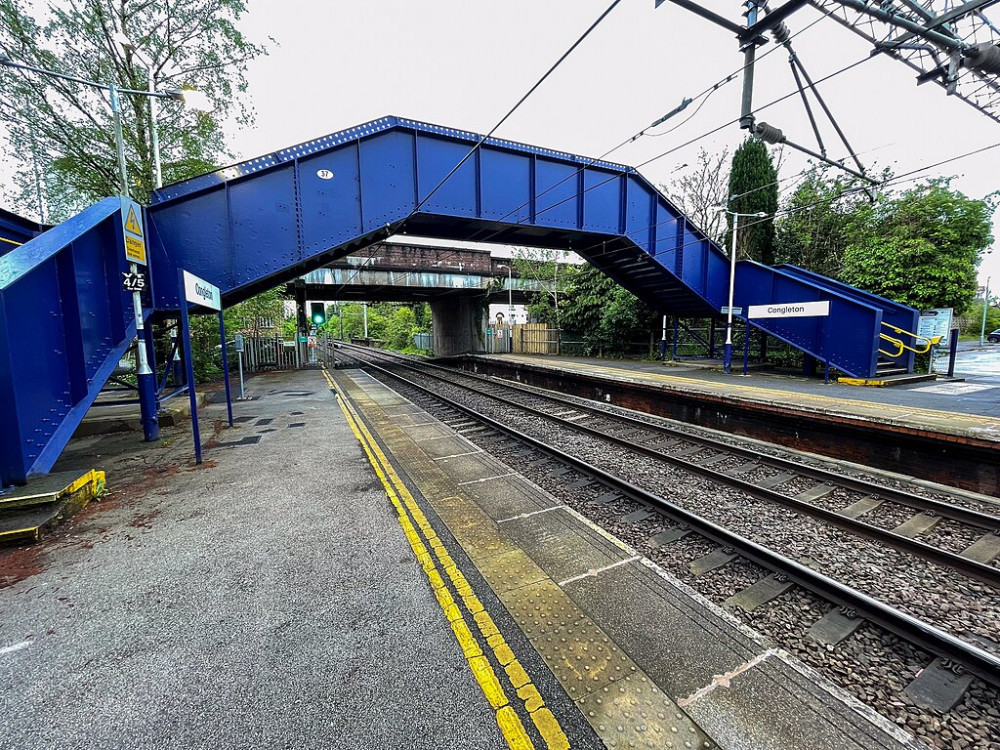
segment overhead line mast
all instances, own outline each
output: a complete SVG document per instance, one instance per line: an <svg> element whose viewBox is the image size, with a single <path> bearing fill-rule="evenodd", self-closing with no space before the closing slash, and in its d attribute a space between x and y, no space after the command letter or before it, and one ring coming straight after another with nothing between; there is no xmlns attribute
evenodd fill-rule
<svg viewBox="0 0 1000 750"><path fill-rule="evenodd" d="M993 120L1000 122L1000 30L982 12L1000 0L972 0L939 14L932 9L937 0L929 0L923 5L915 0L886 0L876 5L862 0L789 0L774 10L767 9L768 0L748 0L744 2L746 25L740 25L690 0L655 0L656 8L668 1L692 12L733 33L744 53L743 86L739 123L741 127L768 143L782 143L844 170L873 184L837 122L792 47L785 19L808 4L868 40L873 45L872 54L888 54L918 71L917 84L934 81ZM753 107L754 66L757 47L768 41L768 36L788 50L791 69L818 144L819 153L787 139L781 129L755 119ZM810 90L858 168L853 169L826 157L826 150L806 95Z"/></svg>

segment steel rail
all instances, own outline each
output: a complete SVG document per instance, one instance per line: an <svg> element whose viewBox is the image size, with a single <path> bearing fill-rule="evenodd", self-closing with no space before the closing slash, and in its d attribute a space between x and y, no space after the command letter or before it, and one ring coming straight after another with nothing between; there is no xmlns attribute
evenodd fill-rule
<svg viewBox="0 0 1000 750"><path fill-rule="evenodd" d="M760 454L756 451L709 437L688 433L682 429L647 422L632 416L610 413L599 407L589 405L547 393L542 393L534 387L514 382L444 367L430 363L419 363L424 367L452 374L458 373L483 382L501 384L512 389L561 405L577 409L604 418L619 420L633 426L733 454L779 470L792 472L818 481L837 484L845 489L878 495L885 500L917 509L935 513L943 517L1000 534L1000 516L914 494L878 483L834 473L828 470L809 466L788 458ZM409 359L379 351L382 355L418 371Z"/></svg>
<svg viewBox="0 0 1000 750"><path fill-rule="evenodd" d="M953 569L967 577L1000 589L1000 569L893 532L826 509L705 466L609 434L605 431L558 417L541 410L514 402L508 402L524 411L555 423L565 428L613 443L629 451L662 461L725 486L739 490L759 499L785 507L855 534L887 545L903 552L920 557L932 563ZM453 382L430 373L424 373L411 365L400 362L401 366L491 399L496 396L468 386Z"/></svg>
<svg viewBox="0 0 1000 750"><path fill-rule="evenodd" d="M368 362L366 366L372 367L516 440L543 452L627 496L657 509L724 547L731 547L747 559L767 569L787 575L790 580L834 603L854 610L886 630L924 649L933 655L959 663L969 672L1000 688L1000 657L954 637L934 626L824 575L710 521L544 442L521 432L376 364Z"/></svg>

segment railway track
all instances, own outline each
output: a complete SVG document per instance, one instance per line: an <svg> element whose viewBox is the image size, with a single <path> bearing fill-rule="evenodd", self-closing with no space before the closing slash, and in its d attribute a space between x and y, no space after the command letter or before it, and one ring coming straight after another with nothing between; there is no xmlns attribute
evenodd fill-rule
<svg viewBox="0 0 1000 750"><path fill-rule="evenodd" d="M993 686L1000 686L1000 658L989 641L975 636L962 638L815 569L666 498L644 486L571 451L516 426L507 418L516 412L520 419L543 420L564 435L571 431L594 441L604 441L647 462L655 461L842 530L948 568L995 589L1000 583L1000 569L991 564L990 545L1000 529L1000 518L984 510L829 471L782 456L769 455L686 429L566 398L526 387L412 362L363 349L349 351L382 377L389 376L426 406L429 398L439 404L428 409L482 445L498 433L514 464L535 468L541 476L558 477L561 484L578 493L589 493L588 506L616 508L625 500L643 506L619 519L619 526L654 516L666 525L654 538L661 546L694 535L710 542L705 555L693 561L703 573L719 569L738 558L760 567L762 575L731 599L751 603L750 609L777 597L796 585L833 605L816 625L833 646L857 627L856 619L863 618L937 658L933 665L954 675L968 671ZM924 532L954 526L960 532L941 535L952 540L955 552L921 542L898 532L899 525L919 526L909 518L889 529L854 519L845 510L868 507L868 513L885 506L903 510L919 520ZM481 404L502 402L503 420L485 413L488 409L457 402L451 389L460 389Z"/></svg>
<svg viewBox="0 0 1000 750"><path fill-rule="evenodd" d="M576 431L612 442L658 461L662 461L768 501L949 568L1000 590L1000 568L990 563L1000 557L1000 516L977 509L920 495L826 469L814 467L777 455L763 455L758 451L694 432L689 428L648 422L624 413L609 413L606 409L511 382L498 383L486 377L462 373L429 364L414 365L401 358L358 348L369 356L490 398L500 398L530 413ZM889 528L859 519L883 509L904 508L913 513ZM960 551L925 543L914 537L935 530ZM519 400L511 400L511 392L519 394ZM898 512L887 515L898 520Z"/></svg>

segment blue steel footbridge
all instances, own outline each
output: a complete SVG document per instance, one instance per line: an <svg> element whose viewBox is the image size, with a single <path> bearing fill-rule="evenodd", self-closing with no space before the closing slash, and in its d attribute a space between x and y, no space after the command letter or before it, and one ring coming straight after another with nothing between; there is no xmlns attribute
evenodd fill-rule
<svg viewBox="0 0 1000 750"><path fill-rule="evenodd" d="M144 214L150 278L142 313L144 320L173 317L180 308L179 268L219 286L224 305L230 305L392 236L402 234L454 240L479 240L573 251L661 312L682 317L717 316L728 298L729 257L633 167L493 138L405 119L386 117L156 190ZM0 214L0 236L11 236L0 252L0 486L24 482L29 475L49 470L136 333L130 296L122 290L121 275L126 269L119 199L110 197L51 229ZM747 312L764 305L783 309L819 302L829 314L805 317L739 317L743 323L793 345L823 365L857 378L875 375L884 323L913 332L918 311L793 267L769 268L747 260L737 263L735 306ZM470 302L435 309L435 330L463 317L464 334L442 337L443 355L474 349L478 327L467 321L477 308ZM912 370L912 351L900 348L894 359L903 369Z"/></svg>

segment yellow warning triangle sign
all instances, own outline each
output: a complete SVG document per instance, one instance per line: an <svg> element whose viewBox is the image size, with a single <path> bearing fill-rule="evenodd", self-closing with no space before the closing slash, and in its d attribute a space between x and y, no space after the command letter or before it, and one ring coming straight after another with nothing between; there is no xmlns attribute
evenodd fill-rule
<svg viewBox="0 0 1000 750"><path fill-rule="evenodd" d="M125 230L138 237L143 237L142 227L137 218L134 207L130 206L127 218L125 224Z"/></svg>

